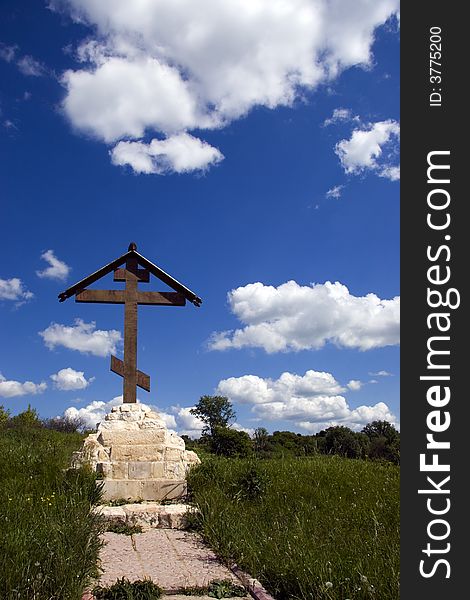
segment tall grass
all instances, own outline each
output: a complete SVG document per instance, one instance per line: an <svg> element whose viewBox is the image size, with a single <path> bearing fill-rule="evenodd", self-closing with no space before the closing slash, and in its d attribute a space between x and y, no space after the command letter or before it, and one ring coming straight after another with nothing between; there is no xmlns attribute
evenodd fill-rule
<svg viewBox="0 0 470 600"><path fill-rule="evenodd" d="M260 580L277 599L326 600L396 600L399 596L399 473L396 466L334 457L318 456L305 459L275 459L255 462L248 459L208 459L190 473L190 486L195 504L200 508L202 533L218 554L227 561L234 561Z"/></svg>
<svg viewBox="0 0 470 600"><path fill-rule="evenodd" d="M81 440L80 434L65 434L38 428L19 430L4 430L0 432L0 599L5 600L78 600L86 586L96 573L96 564L100 546L99 535L101 527L99 519L90 512L90 508L99 498L94 477L91 472L64 470L69 465L71 452L76 449Z"/></svg>

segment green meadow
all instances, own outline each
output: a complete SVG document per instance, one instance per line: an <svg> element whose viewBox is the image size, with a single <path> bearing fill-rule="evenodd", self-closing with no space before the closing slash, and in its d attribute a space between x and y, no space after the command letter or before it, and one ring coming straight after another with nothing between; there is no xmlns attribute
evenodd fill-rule
<svg viewBox="0 0 470 600"><path fill-rule="evenodd" d="M396 600L399 596L399 467L388 463L318 455L306 458L271 459L265 460L208 458L190 474L192 500L200 510L200 516L194 526L199 527L207 541L224 560L235 563L261 581L277 600L291 599L302 600Z"/></svg>
<svg viewBox="0 0 470 600"><path fill-rule="evenodd" d="M89 508L99 500L94 474L83 471L66 471L72 451L78 449L83 436L71 433L62 433L37 427L0 430L0 599L9 600L79 600L84 589L96 573L97 558L100 546L99 536L101 525Z"/></svg>

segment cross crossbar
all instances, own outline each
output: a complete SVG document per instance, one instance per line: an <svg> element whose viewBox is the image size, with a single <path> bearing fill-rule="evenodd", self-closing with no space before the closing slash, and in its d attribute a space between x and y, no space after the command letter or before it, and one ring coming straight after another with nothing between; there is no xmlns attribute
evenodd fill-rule
<svg viewBox="0 0 470 600"><path fill-rule="evenodd" d="M75 302L94 303L126 304L126 291L120 290L84 290L77 293L75 297ZM136 295L137 304L142 305L164 305L184 306L187 302L182 294L175 292L150 292L138 291Z"/></svg>
<svg viewBox="0 0 470 600"><path fill-rule="evenodd" d="M124 361L111 355L111 371L123 377L123 402L128 403L136 403L136 386L150 392L150 376L137 369L137 305L178 306L184 306L187 300L199 307L202 301L197 295L135 251L137 246L132 243L129 247L128 252L66 290L59 295L59 301L63 301L75 294L75 301L81 303L93 303L124 304L125 309L124 320ZM120 281L125 282L125 290L90 290L85 288L107 274L114 270L114 281ZM142 291L138 290L138 282L147 283L150 279L150 273L173 288L174 292L164 292Z"/></svg>

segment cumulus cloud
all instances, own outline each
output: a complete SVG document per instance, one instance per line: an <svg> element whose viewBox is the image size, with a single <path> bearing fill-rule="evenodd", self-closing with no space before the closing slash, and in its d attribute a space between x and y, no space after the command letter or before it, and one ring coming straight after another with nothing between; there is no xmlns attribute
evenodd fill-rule
<svg viewBox="0 0 470 600"><path fill-rule="evenodd" d="M357 391L361 389L364 384L359 380L353 380L355 379L351 380L347 383L347 388L351 390L352 391Z"/></svg>
<svg viewBox="0 0 470 600"><path fill-rule="evenodd" d="M210 166L220 162L224 158L221 152L207 143L186 133L181 133L164 140L153 139L150 143L120 141L111 151L111 159L113 164L122 166L129 165L135 173L158 174L173 173L184 173L205 170Z"/></svg>
<svg viewBox="0 0 470 600"><path fill-rule="evenodd" d="M70 267L64 262L60 260L55 256L54 251L50 249L45 252L41 255L41 259L45 260L49 265L48 267L41 271L36 271L37 276L41 278L46 278L50 279L63 280L67 279L68 275L70 271Z"/></svg>
<svg viewBox="0 0 470 600"><path fill-rule="evenodd" d="M354 429L360 429L367 423L377 419L395 422L396 418L385 403L380 402L372 406L362 406L352 409L342 394L345 390L331 374L309 370L302 376L287 372L283 373L277 380L250 375L225 379L219 382L217 392L227 396L233 403L251 404L251 411L258 418L269 421L287 420L292 422L298 427L314 432L333 425L345 425Z"/></svg>
<svg viewBox="0 0 470 600"><path fill-rule="evenodd" d="M55 374L51 375L50 377L54 383L54 387L60 390L65 391L85 389L88 385L94 381L94 376L87 380L85 377L84 372L75 370L69 367L60 370Z"/></svg>
<svg viewBox="0 0 470 600"><path fill-rule="evenodd" d="M174 415L162 411L155 407L151 407L157 412L165 423L166 427L172 430L176 430L177 426L176 420Z"/></svg>
<svg viewBox="0 0 470 600"><path fill-rule="evenodd" d="M399 179L399 167L395 164L397 157L400 128L399 124L393 120L387 120L374 123L359 129L355 129L349 139L344 139L336 144L335 151L339 158L344 171L349 174L359 174L369 170L381 176L394 181Z"/></svg>
<svg viewBox="0 0 470 600"><path fill-rule="evenodd" d="M69 349L102 357L116 353L117 346L122 340L121 333L116 330L96 330L96 326L95 322L86 323L80 319L76 319L74 326L68 326L61 324L53 323L43 331L39 332L47 347L51 350L58 346L62 346Z"/></svg>
<svg viewBox="0 0 470 600"><path fill-rule="evenodd" d="M0 301L5 300L14 301L20 304L34 297L34 294L27 289L19 278L3 279L0 278Z"/></svg>
<svg viewBox="0 0 470 600"><path fill-rule="evenodd" d="M42 393L47 389L47 385L44 381L38 384L28 381L23 383L13 380L7 380L0 372L0 397L4 397L8 398L12 397L28 395L34 395Z"/></svg>
<svg viewBox="0 0 470 600"><path fill-rule="evenodd" d="M345 391L344 387L339 384L332 375L326 372L320 372L308 370L303 377L286 371L276 380L264 379L254 375L248 375L241 377L233 377L220 381L216 392L229 397L238 403L261 404L283 401L286 395L293 394L298 397L304 397L314 395L334 395Z"/></svg>
<svg viewBox="0 0 470 600"><path fill-rule="evenodd" d="M205 426L202 420L191 414L190 410L195 407L186 407L174 406L170 408L176 420L176 426L177 430L180 435L187 435L192 438L196 438L200 436L203 428Z"/></svg>
<svg viewBox="0 0 470 600"><path fill-rule="evenodd" d="M120 395L107 402L103 401L92 401L91 403L84 407L79 408L72 406L66 409L63 414L65 417L73 419L79 419L83 421L86 428L92 429L96 428L97 424L103 420L106 414L110 412L112 407L117 406L123 402L123 397Z"/></svg>
<svg viewBox="0 0 470 600"><path fill-rule="evenodd" d="M259 282L246 285L229 292L228 301L232 312L245 326L241 329L213 333L209 341L209 348L213 350L226 350L230 348L259 347L270 353L322 348L328 341L340 347L367 350L399 343L399 296L386 301L371 293L361 297L353 296L345 285L338 282L301 286L292 280L277 287L267 286Z"/></svg>
<svg viewBox="0 0 470 600"><path fill-rule="evenodd" d="M326 192L326 198L332 198L337 199L341 197L343 188L344 188L344 185L337 185L330 189Z"/></svg>
<svg viewBox="0 0 470 600"><path fill-rule="evenodd" d="M192 130L222 127L258 106L268 107L289 106L307 90L312 90L322 82L331 81L344 70L354 65L368 66L372 64L371 48L375 30L398 12L399 0L363 0L353 3L348 0L253 0L249 2L242 0L201 0L195 4L192 0L160 0L97 2L93 0L52 0L52 6L68 11L74 19L92 28L93 33L77 50L80 67L66 71L61 78L66 91L63 109L73 126L108 143L141 139L152 130L171 140L172 136ZM141 161L137 164L151 165L152 160Z"/></svg>

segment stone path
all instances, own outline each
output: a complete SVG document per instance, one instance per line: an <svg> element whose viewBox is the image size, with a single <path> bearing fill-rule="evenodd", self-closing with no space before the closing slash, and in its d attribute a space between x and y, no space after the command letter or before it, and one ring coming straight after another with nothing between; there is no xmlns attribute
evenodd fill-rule
<svg viewBox="0 0 470 600"><path fill-rule="evenodd" d="M110 585L120 578L124 577L131 581L147 578L151 579L165 591L170 593L182 588L207 586L214 579L229 579L240 586L240 581L228 568L221 564L213 552L201 540L197 534L173 529L152 529L146 532L130 536L108 532L103 535L106 543L100 554L101 564L104 571L99 581L100 585Z"/></svg>

